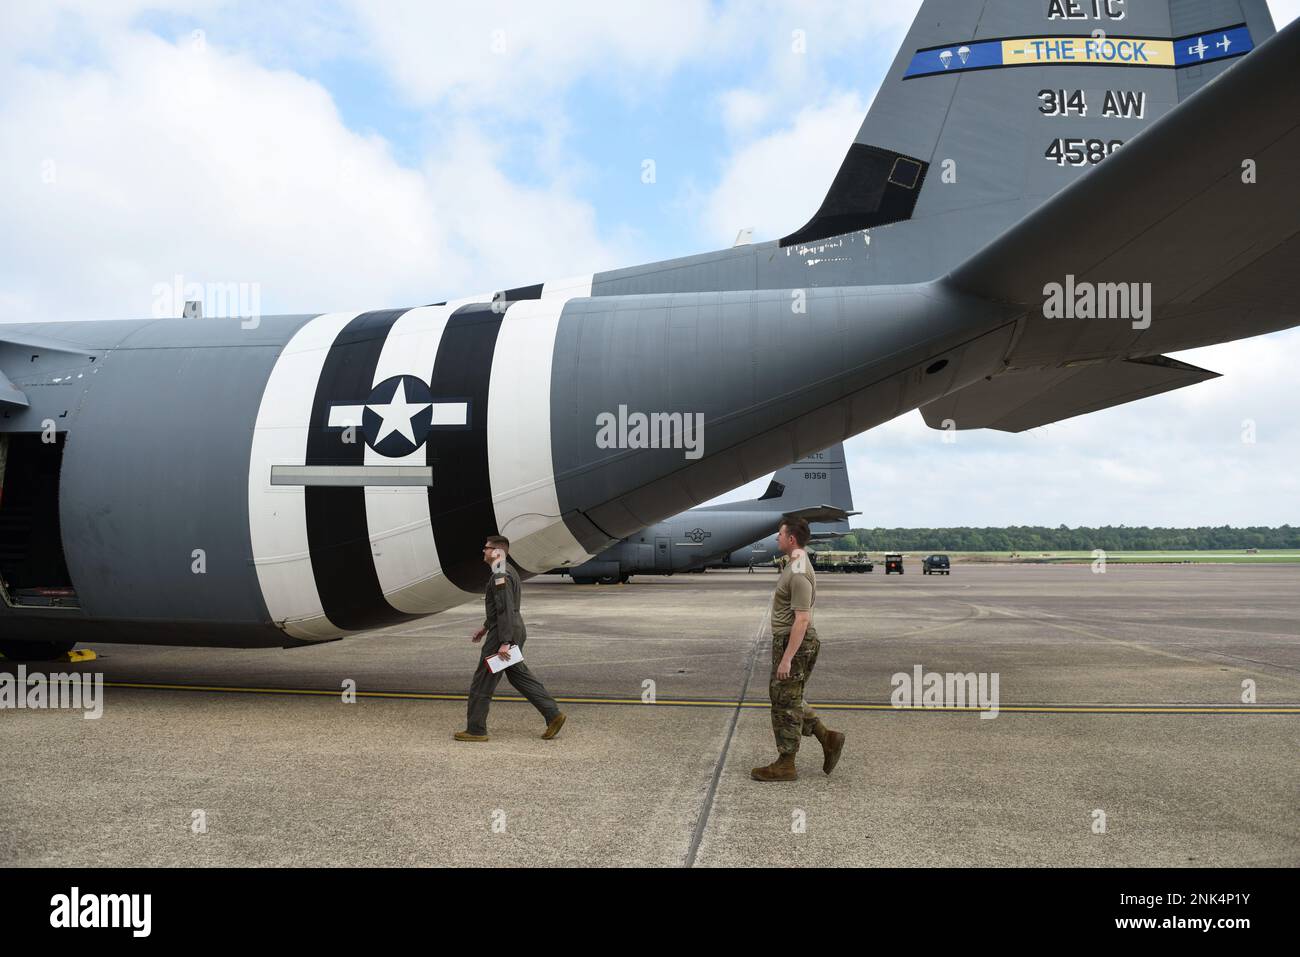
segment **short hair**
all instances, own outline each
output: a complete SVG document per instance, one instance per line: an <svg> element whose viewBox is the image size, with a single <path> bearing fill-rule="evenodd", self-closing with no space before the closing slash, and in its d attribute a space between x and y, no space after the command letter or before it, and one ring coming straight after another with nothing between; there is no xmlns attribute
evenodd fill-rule
<svg viewBox="0 0 1300 957"><path fill-rule="evenodd" d="M510 545L509 539L500 535L491 535L486 538L485 542L486 546L494 548L499 548L508 552Z"/></svg>
<svg viewBox="0 0 1300 957"><path fill-rule="evenodd" d="M805 518L786 515L782 517L781 525L785 527L790 535L794 537L799 547L805 547L811 536L810 526Z"/></svg>

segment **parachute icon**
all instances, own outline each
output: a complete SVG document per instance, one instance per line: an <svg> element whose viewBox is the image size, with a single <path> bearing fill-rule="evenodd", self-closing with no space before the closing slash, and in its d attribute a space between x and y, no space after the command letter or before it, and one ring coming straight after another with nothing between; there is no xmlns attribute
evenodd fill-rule
<svg viewBox="0 0 1300 957"><path fill-rule="evenodd" d="M945 70L948 69L953 58L953 54L951 50L944 50L939 54L939 58Z"/></svg>

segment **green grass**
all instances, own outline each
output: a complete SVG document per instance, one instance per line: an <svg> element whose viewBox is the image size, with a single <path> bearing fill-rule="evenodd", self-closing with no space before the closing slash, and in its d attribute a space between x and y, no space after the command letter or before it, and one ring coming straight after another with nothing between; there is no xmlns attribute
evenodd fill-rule
<svg viewBox="0 0 1300 957"><path fill-rule="evenodd" d="M1300 549L1261 549L1255 554L1249 554L1243 549L1211 550L1106 551L1107 563L1165 563L1300 564ZM937 550L933 552L903 552L905 562L918 562L928 554L948 554L952 562L1002 562L1051 564L1056 563L1090 563L1095 559L1091 551L1017 552L1013 558L1011 552L944 552ZM872 561L882 561L885 553L870 553ZM846 558L852 552L835 552L829 554Z"/></svg>

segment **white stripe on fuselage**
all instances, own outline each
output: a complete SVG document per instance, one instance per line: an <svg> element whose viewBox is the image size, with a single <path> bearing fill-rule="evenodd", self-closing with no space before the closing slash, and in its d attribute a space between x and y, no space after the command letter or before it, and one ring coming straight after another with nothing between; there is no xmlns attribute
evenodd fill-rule
<svg viewBox="0 0 1300 957"><path fill-rule="evenodd" d="M274 364L261 401L252 440L249 476L249 510L250 536L254 566L270 617L290 635L303 640L326 640L343 634L325 619L312 568L306 524L304 487L271 485L272 466L301 466L305 464L310 421L316 392L326 357L338 335L359 313L330 313L310 320L294 334Z"/></svg>
<svg viewBox="0 0 1300 957"><path fill-rule="evenodd" d="M497 339L489 386L488 415L488 457L493 503L499 532L511 540L511 555L522 568L540 573L570 562L580 562L589 557L561 519L555 482L551 442L551 375L553 354L560 315L570 296L557 293L548 299L544 290L542 299L516 302L508 308Z"/></svg>
<svg viewBox="0 0 1300 957"><path fill-rule="evenodd" d="M457 587L443 575L431 523L428 488L371 486L365 489L366 513L375 569L382 592L391 606L407 614L433 614L478 597ZM411 375L430 385L440 342L451 314L461 306L480 299L414 309L404 315L395 323L380 353L373 386L394 376ZM366 446L365 459L366 465L424 465L428 446L422 446L406 457L387 457ZM433 466L433 488L436 495L439 467Z"/></svg>

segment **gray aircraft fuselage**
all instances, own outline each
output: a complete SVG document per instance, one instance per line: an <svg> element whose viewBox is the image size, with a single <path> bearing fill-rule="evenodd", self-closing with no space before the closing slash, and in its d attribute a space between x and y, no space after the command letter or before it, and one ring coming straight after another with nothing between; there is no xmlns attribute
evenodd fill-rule
<svg viewBox="0 0 1300 957"><path fill-rule="evenodd" d="M480 551L484 535L508 535L512 560L526 575L583 564L618 540L908 411L945 401L954 428L1024 416L1040 386L1057 418L1160 391L1167 377L1192 376L1160 354L1265 333L1299 324L1296 255L1300 33L1296 24L1274 37L1266 6L1243 0L1250 28L1234 28L1214 3L1171 22L1167 4L1132 5L1122 30L1169 45L1170 65L1002 64L967 68L967 56L1037 56L983 38L1077 35L1081 47L1097 23L1055 20L1038 5L927 0L821 210L805 228L782 240L411 309L230 319L168 319L0 324L0 461L5 469L0 507L0 639L263 647L304 645L415 619L479 598L487 578ZM1154 281L1155 322L1045 318L1044 280L1069 275ZM1149 90L1141 116L1103 117L1097 90L1104 86ZM1051 117L1040 112L1039 89L1087 89L1092 112ZM1095 138L1099 129L1126 143L1094 163L1071 147L1053 158L1047 138ZM1218 63L1188 64L1183 40L1199 29L1213 42L1223 27L1223 52ZM1259 180L1242 189L1242 157L1258 164ZM1159 383L1110 381L1116 370Z"/></svg>

